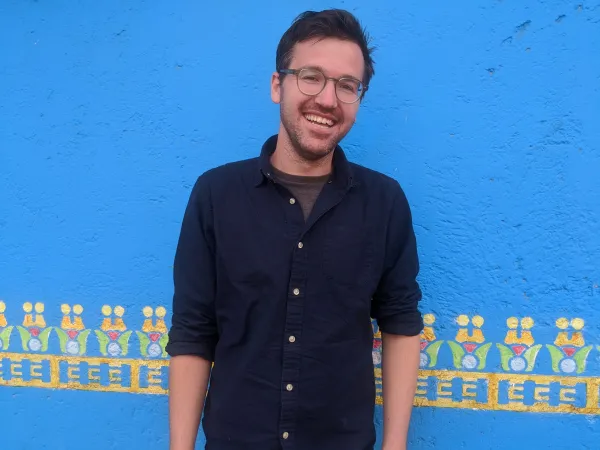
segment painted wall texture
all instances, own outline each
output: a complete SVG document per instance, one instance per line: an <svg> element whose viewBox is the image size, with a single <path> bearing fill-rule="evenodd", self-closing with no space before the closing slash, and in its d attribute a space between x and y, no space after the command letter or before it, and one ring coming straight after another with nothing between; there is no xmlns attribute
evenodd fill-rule
<svg viewBox="0 0 600 450"><path fill-rule="evenodd" d="M257 155L263 140L277 129L278 109L269 99L269 81L279 37L301 10L298 2L236 2L60 1L50 2L6 0L0 3L0 446L3 450L120 449L167 449L167 358L164 350L172 291L171 266L183 211L193 182L202 171L225 162ZM354 11L373 34L377 72L354 129L343 144L352 160L398 178L412 205L422 265L423 309L427 326L422 337L421 373L410 432L410 449L600 449L600 71L600 2L480 0L469 2L366 2L347 0L332 3ZM380 377L379 338L376 327L373 351L375 376ZM303 1L302 10L332 7L331 2ZM374 418L381 432L381 410Z"/></svg>

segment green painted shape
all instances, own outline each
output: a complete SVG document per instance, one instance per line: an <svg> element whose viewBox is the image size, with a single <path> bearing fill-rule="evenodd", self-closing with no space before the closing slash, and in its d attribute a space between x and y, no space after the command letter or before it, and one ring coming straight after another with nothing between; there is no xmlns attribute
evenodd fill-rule
<svg viewBox="0 0 600 450"><path fill-rule="evenodd" d="M80 355L84 355L86 353L87 349L87 340L89 333L90 335L91 330L87 329L88 330L84 330L78 335L77 340L79 344L80 349L79 353Z"/></svg>
<svg viewBox="0 0 600 450"><path fill-rule="evenodd" d="M168 357L167 356L166 347L168 343L169 339L169 337L168 333L164 333L162 337L160 338L159 343L162 349L163 349L162 356L164 358Z"/></svg>
<svg viewBox="0 0 600 450"><path fill-rule="evenodd" d="M453 358L453 362L454 366L458 369L462 368L462 359L465 353L465 351L460 345L455 342L451 341L448 341L448 345L450 346L452 352Z"/></svg>
<svg viewBox="0 0 600 450"><path fill-rule="evenodd" d="M141 331L136 331L140 345L140 352L142 356L147 357L147 349L150 342L150 340L145 333L139 332Z"/></svg>
<svg viewBox="0 0 600 450"><path fill-rule="evenodd" d="M68 340L68 336L66 332L60 328L56 328L56 334L58 335L59 339L60 348L62 353L66 353L66 345Z"/></svg>
<svg viewBox="0 0 600 450"><path fill-rule="evenodd" d="M103 332L99 330L94 330L98 340L99 344L99 348L102 355L107 356L107 349L109 341L109 337Z"/></svg>
<svg viewBox="0 0 600 450"><path fill-rule="evenodd" d="M513 355L513 351L509 348L503 344L497 343L496 345L500 352L502 369L505 371L509 371L510 370L509 365L509 361L512 357Z"/></svg>
<svg viewBox="0 0 600 450"><path fill-rule="evenodd" d="M578 374L582 373L585 369L587 356L588 356L593 347L594 346L590 345L588 346L583 348L576 352L573 358L576 363L577 367L577 372Z"/></svg>
<svg viewBox="0 0 600 450"><path fill-rule="evenodd" d="M8 326L1 332L0 333L0 342L2 342L2 349L3 351L7 351L10 343L10 336L14 326Z"/></svg>
<svg viewBox="0 0 600 450"><path fill-rule="evenodd" d="M53 328L54 327L47 327L40 333L39 338L42 344L41 349L42 353L43 352L47 351L48 348L49 336Z"/></svg>
<svg viewBox="0 0 600 450"><path fill-rule="evenodd" d="M425 351L428 355L430 359L430 361L428 365L429 368L434 367L437 363L437 361L439 350L441 346L444 341L440 340L433 343L428 346L425 350Z"/></svg>
<svg viewBox="0 0 600 450"><path fill-rule="evenodd" d="M527 362L526 372L527 371L528 372L532 371L535 364L536 359L540 349L542 348L542 344L538 344L534 346L533 346L525 351L523 355L523 356Z"/></svg>
<svg viewBox="0 0 600 450"><path fill-rule="evenodd" d="M124 333L117 339L117 341L120 346L122 351L121 356L126 356L128 352L128 347L129 339L132 333L132 331L128 331Z"/></svg>
<svg viewBox="0 0 600 450"><path fill-rule="evenodd" d="M488 343L478 348L474 353L478 358L479 359L479 363L477 367L478 370L484 369L486 364L487 354L492 344L493 343Z"/></svg>
<svg viewBox="0 0 600 450"><path fill-rule="evenodd" d="M23 327L21 326L17 326L21 339L22 343L22 347L24 351L28 351L28 345L27 345L31 335L29 331Z"/></svg>
<svg viewBox="0 0 600 450"><path fill-rule="evenodd" d="M546 345L551 355L552 365L552 370L557 373L560 371L559 367L559 363L561 359L562 359L564 355L562 351L557 347L553 345L547 344Z"/></svg>

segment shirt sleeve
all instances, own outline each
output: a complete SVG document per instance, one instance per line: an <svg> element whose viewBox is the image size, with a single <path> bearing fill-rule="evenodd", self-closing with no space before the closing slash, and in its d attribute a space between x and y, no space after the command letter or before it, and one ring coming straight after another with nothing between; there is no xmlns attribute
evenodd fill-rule
<svg viewBox="0 0 600 450"><path fill-rule="evenodd" d="M419 334L423 328L422 316L418 308L422 295L417 279L419 268L416 239L412 222L412 216L408 202L400 186L396 183L397 192L392 207L387 232L386 250L383 273L377 288L373 296L371 316L376 320L381 332L392 334L413 336Z"/></svg>
<svg viewBox="0 0 600 450"><path fill-rule="evenodd" d="M174 290L172 312L172 319L166 351L170 356L183 355L196 355L213 362L218 336L215 309L215 278L213 213L209 185L205 174L195 182L183 218L175 256L173 276Z"/></svg>

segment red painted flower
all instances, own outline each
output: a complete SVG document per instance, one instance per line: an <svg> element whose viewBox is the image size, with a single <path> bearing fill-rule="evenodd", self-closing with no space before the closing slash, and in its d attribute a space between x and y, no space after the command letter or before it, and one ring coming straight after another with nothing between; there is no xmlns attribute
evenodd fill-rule
<svg viewBox="0 0 600 450"><path fill-rule="evenodd" d="M77 330L68 330L67 333L70 339L74 339L77 336L78 332Z"/></svg>
<svg viewBox="0 0 600 450"><path fill-rule="evenodd" d="M111 340L113 340L113 341L117 339L119 335L119 333L115 331L110 331L107 333Z"/></svg>
<svg viewBox="0 0 600 450"><path fill-rule="evenodd" d="M472 353L473 351L477 346L477 344L471 343L464 343L463 345L465 349L466 349L468 353Z"/></svg>
<svg viewBox="0 0 600 450"><path fill-rule="evenodd" d="M525 346L521 345L513 345L512 348L516 355L519 356L523 353L526 348Z"/></svg>

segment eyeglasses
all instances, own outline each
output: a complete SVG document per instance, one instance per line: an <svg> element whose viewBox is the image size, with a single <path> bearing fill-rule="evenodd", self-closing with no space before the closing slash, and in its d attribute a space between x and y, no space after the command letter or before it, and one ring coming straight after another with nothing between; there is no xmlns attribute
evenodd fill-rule
<svg viewBox="0 0 600 450"><path fill-rule="evenodd" d="M347 77L337 78L326 77L320 70L312 68L304 68L300 69L282 69L278 71L279 73L296 75L298 88L304 95L315 96L321 93L324 89L328 80L334 81L335 85L335 92L337 97L341 102L349 104L355 103L362 98L367 89L362 82L354 78Z"/></svg>

